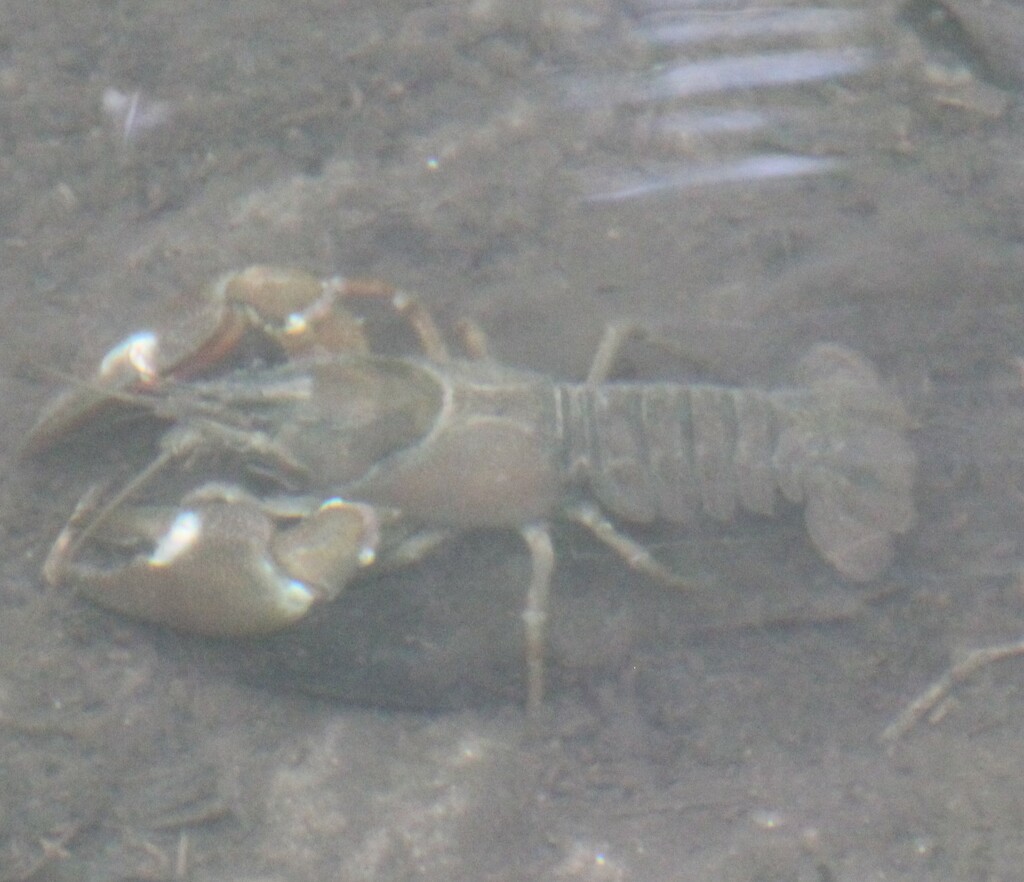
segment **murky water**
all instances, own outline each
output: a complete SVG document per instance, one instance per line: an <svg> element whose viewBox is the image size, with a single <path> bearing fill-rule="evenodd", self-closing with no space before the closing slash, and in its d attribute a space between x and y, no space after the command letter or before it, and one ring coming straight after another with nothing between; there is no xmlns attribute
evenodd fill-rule
<svg viewBox="0 0 1024 882"><path fill-rule="evenodd" d="M1016 638L1021 630L1022 350L1022 7L1015 1L930 3L557 2L109 4L6 2L0 64L4 442L0 651L0 879L318 880L323 879L1007 879L1021 866L1023 662L984 667L893 745L878 741L884 726L962 650ZM633 532L699 589L685 596L636 575L581 531L557 525L549 694L538 726L523 720L520 613L530 563L515 534L471 533L411 569L362 581L303 630L263 643L218 645L132 624L41 584L41 560L86 485L111 471L138 440L117 422L93 448L34 463L18 459L20 441L65 374L87 370L116 339L194 308L202 282L254 261L385 278L420 295L446 329L468 316L486 331L497 359L568 380L584 377L605 324L631 320L673 345L630 344L620 365L623 377L780 386L814 344L832 340L863 351L908 406L918 461L917 522L881 579L851 585L815 554L799 514Z"/></svg>

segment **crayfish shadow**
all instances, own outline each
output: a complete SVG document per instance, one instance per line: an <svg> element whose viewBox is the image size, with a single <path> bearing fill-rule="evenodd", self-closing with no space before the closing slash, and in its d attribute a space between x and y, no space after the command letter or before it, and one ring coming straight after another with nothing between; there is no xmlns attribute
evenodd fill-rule
<svg viewBox="0 0 1024 882"><path fill-rule="evenodd" d="M495 531L465 534L416 566L390 573L374 573L353 583L338 600L320 607L295 627L273 636L246 640L211 640L162 631L162 652L185 656L202 667L272 692L303 693L352 705L384 709L437 712L524 702L526 673L522 614L530 571L529 556L516 535ZM694 528L671 544L699 575L701 585L695 593L675 591L635 575L608 553L572 541L573 531L555 537L560 554L552 586L545 658L546 696L592 695L637 667L637 659L653 655L671 665L686 634L755 631L773 635L779 627L827 625L856 618L879 588L856 591L833 576L802 541L803 521L791 517L755 533L740 526L723 537L721 525Z"/></svg>
<svg viewBox="0 0 1024 882"><path fill-rule="evenodd" d="M354 705L396 710L443 711L525 701L525 652L522 617L530 566L525 549L514 535L492 532L466 535L415 568L359 579L338 600L317 609L307 619L285 632L259 639L214 641L191 639L176 643L176 650L201 655L203 663L249 684L272 691L299 692ZM573 633L579 633L579 614L563 609L565 599L553 598L547 670L551 692L563 691L567 682L602 676L620 663L622 642L612 634L620 621L613 608L622 602L612 586L585 586L586 598L572 597L570 603L585 603L590 626L583 624L586 646L558 623L574 622Z"/></svg>

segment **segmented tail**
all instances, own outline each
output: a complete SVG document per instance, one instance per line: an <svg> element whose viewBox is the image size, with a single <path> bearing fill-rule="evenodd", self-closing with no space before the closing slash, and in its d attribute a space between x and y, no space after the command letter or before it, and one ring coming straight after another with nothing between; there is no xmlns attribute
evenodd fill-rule
<svg viewBox="0 0 1024 882"><path fill-rule="evenodd" d="M741 509L757 514L772 515L779 492L793 503L805 503L806 527L817 550L845 577L861 582L877 577L891 561L894 536L908 530L914 519L912 492L916 457L904 435L909 421L898 399L885 389L873 367L860 354L837 344L816 345L800 362L794 386L773 391L702 384L618 384L562 386L558 393L564 465L570 478L615 516L640 524L660 518L682 524L693 522L699 512L726 523Z"/></svg>

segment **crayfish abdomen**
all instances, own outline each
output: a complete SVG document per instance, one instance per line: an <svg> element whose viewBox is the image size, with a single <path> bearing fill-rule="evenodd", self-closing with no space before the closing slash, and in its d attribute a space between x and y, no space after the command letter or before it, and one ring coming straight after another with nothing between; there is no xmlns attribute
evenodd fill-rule
<svg viewBox="0 0 1024 882"><path fill-rule="evenodd" d="M915 455L904 434L909 421L898 399L884 388L873 367L858 353L836 344L815 346L801 361L796 386L772 391L701 384L616 384L559 386L560 404L565 416L565 471L586 486L605 509L623 519L645 524L659 518L678 523L691 523L700 512L723 523L732 520L739 509L761 515L773 514L779 493L792 503L805 503L805 520L813 545L843 576L859 582L876 578L891 562L894 535L906 532L914 521L913 490Z"/></svg>

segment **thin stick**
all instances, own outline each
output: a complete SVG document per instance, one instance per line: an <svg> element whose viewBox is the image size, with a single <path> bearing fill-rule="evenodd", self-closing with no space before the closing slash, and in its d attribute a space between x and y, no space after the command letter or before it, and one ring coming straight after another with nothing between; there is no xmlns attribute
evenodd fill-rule
<svg viewBox="0 0 1024 882"><path fill-rule="evenodd" d="M880 740L884 742L893 742L901 738L949 694L955 686L982 668L997 662L1024 655L1024 637L1015 641L974 649L949 667L946 672L909 703L904 709L881 733Z"/></svg>

